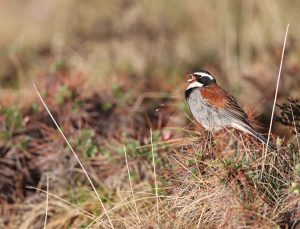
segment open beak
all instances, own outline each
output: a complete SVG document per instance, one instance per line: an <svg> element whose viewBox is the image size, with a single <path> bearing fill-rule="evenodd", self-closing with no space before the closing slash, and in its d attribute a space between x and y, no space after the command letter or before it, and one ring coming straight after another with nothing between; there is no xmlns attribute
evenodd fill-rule
<svg viewBox="0 0 300 229"><path fill-rule="evenodd" d="M189 83L190 83L196 80L195 76L192 74L188 74L186 75L190 77L190 78L185 81Z"/></svg>

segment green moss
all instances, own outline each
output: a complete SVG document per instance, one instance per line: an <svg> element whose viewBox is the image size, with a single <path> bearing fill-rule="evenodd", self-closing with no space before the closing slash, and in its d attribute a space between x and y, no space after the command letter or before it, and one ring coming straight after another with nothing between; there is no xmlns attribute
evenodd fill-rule
<svg viewBox="0 0 300 229"><path fill-rule="evenodd" d="M58 104L62 104L64 103L73 96L73 92L72 91L68 86L64 85L63 85L59 87L57 93L55 97L55 99Z"/></svg>
<svg viewBox="0 0 300 229"><path fill-rule="evenodd" d="M23 126L22 121L23 123L23 116L20 110L17 108L13 106L5 108L0 107L0 116L4 117L3 118L3 121L1 125L2 125L1 129L5 130L0 132L0 137L3 138L7 139L11 138L14 132L21 129Z"/></svg>

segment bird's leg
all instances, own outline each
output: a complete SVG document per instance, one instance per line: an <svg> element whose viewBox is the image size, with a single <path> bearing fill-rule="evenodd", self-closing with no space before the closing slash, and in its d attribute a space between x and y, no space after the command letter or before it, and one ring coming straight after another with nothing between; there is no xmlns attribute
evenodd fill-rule
<svg viewBox="0 0 300 229"><path fill-rule="evenodd" d="M208 135L208 144L209 150L211 155L210 155L212 159L213 157L214 145L214 141L212 132L211 131L207 131Z"/></svg>
<svg viewBox="0 0 300 229"><path fill-rule="evenodd" d="M219 160L222 159L222 153L224 146L223 147L224 143L223 138L221 131L219 131L214 133L214 138L215 136L213 143L213 151L215 155ZM211 134L212 136L212 133Z"/></svg>
<svg viewBox="0 0 300 229"><path fill-rule="evenodd" d="M226 148L228 151L227 153L229 156L233 156L234 152L237 151L238 143L235 136L235 132L236 130L234 129L230 129L226 131L229 133L228 138L228 142Z"/></svg>
<svg viewBox="0 0 300 229"><path fill-rule="evenodd" d="M227 157L231 157L232 155L232 139L230 135L229 136L228 131L227 129L223 129L219 131L214 135L217 137L216 140L216 144L217 148L216 149L219 154L220 154L219 157L222 158Z"/></svg>

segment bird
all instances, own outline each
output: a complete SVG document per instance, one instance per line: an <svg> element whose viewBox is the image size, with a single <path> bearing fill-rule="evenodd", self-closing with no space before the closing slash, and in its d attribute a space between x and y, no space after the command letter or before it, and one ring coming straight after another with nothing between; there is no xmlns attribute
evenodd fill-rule
<svg viewBox="0 0 300 229"><path fill-rule="evenodd" d="M276 146L270 142L268 142L266 138L254 130L249 121L247 115L244 111L238 104L235 98L228 93L218 85L214 76L206 70L201 70L188 75L191 77L187 80L188 86L185 91L185 96L191 112L194 118L207 130L214 132L229 127L236 129L251 135L270 148L272 151L276 151Z"/></svg>

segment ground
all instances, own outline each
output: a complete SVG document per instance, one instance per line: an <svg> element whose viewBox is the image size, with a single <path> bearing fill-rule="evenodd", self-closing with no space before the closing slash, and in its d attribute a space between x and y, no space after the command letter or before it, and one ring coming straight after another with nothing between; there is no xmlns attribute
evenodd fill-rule
<svg viewBox="0 0 300 229"><path fill-rule="evenodd" d="M94 1L87 3L79 1L32 1L25 3L14 1L4 1L0 11L3 18L0 30L3 35L0 39L0 169L0 227L11 228L79 228L270 228L299 228L300 174L298 134L300 119L299 87L300 81L298 29L295 25L298 19L297 2L290 4L274 1L272 7L268 1L239 2L195 1L158 1L144 2L119 0L114 2ZM266 151L262 145L250 136L231 129L212 134L204 130L192 117L184 98L185 83L184 74L203 67L213 73L221 86L235 96L248 115L251 123L259 132L268 133L287 19L290 26L283 66L271 139L279 147L277 152ZM33 83L65 136L65 140L39 98Z"/></svg>

